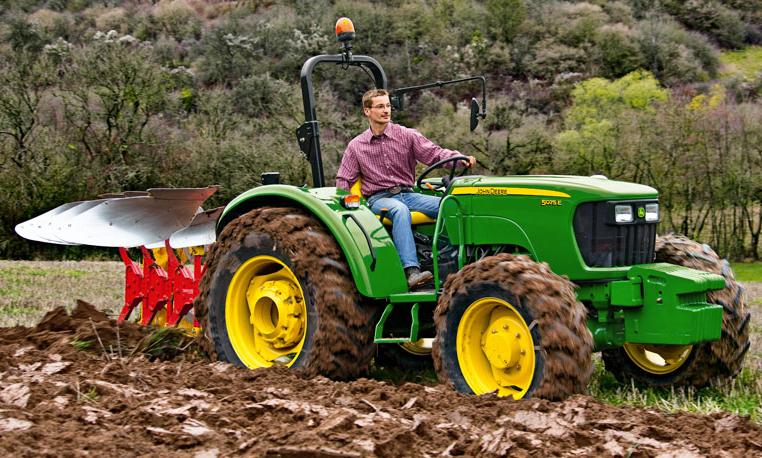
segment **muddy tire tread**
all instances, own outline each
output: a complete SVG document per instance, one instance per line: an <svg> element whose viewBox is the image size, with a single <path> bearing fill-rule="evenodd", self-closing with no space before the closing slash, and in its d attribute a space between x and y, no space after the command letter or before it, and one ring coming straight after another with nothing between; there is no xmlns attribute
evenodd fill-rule
<svg viewBox="0 0 762 458"><path fill-rule="evenodd" d="M242 246L268 247L286 254L292 261L292 269L303 284L305 299L313 301L318 312L318 324L311 347L305 361L298 370L308 377L323 375L336 379L352 379L367 372L375 350L372 329L375 313L373 308L362 304L340 247L328 231L314 216L299 208L285 207L260 207L232 220L223 230L208 254L204 274L200 283L200 292L194 303L195 314L202 326L199 343L212 359L231 362L238 361L237 357L225 354L214 321L209 319L210 293L217 271L227 268L221 264L225 254Z"/></svg>
<svg viewBox="0 0 762 458"><path fill-rule="evenodd" d="M587 309L576 298L573 284L567 279L552 272L547 264L535 262L526 256L516 256L509 254L501 254L485 258L475 263L465 266L461 271L449 276L444 286L444 293L440 296L435 313L437 336L433 348L433 359L438 378L454 386L448 374L447 360L443 356L442 343L443 339L455 340L455 336L449 335L445 320L449 306L454 297L480 285L491 284L509 292L528 308L539 326L544 363L543 377L539 385L529 396L555 400L563 399L574 394L585 393L592 370L592 358L593 340L586 324Z"/></svg>

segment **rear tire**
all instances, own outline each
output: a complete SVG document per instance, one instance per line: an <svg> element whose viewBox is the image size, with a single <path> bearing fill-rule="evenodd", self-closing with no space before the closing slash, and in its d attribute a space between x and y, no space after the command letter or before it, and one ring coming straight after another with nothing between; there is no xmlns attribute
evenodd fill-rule
<svg viewBox="0 0 762 458"><path fill-rule="evenodd" d="M306 376L324 375L336 379L351 379L367 372L374 353L373 336L374 314L372 308L361 303L349 269L335 240L315 217L298 208L280 207L263 207L251 211L234 220L225 227L211 251L198 296L194 304L196 314L203 328L202 345L213 358L249 368L286 365L299 370Z"/></svg>
<svg viewBox="0 0 762 458"><path fill-rule="evenodd" d="M586 309L576 298L572 283L553 273L546 264L538 264L527 257L500 254L482 259L449 276L435 312L437 335L433 348L434 363L439 378L461 392L483 394L496 391L498 396L511 396L517 399L533 396L556 400L585 391L592 372L592 337L586 325Z"/></svg>
<svg viewBox="0 0 762 458"><path fill-rule="evenodd" d="M663 386L682 385L702 387L713 381L722 383L736 376L742 368L744 358L750 346L749 337L750 314L747 310L745 294L741 285L737 283L728 262L721 258L706 244L700 244L680 235L670 234L656 238L656 261L670 263L720 275L725 278L725 288L707 293L707 302L722 305L724 310L721 336L720 340L688 346L648 346L629 344L628 349L620 348L602 351L605 367L621 382L628 383L632 381L642 386ZM677 355L691 346L689 354L670 360L669 356Z"/></svg>

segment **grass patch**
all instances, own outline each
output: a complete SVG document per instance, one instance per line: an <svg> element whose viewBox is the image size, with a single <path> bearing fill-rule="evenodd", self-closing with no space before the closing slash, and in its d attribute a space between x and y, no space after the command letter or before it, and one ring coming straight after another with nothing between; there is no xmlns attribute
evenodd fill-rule
<svg viewBox="0 0 762 458"><path fill-rule="evenodd" d="M29 266L21 265L14 269L5 269L0 272L0 277L5 277L12 278L20 276L45 276L51 273L47 270L33 267Z"/></svg>
<svg viewBox="0 0 762 458"><path fill-rule="evenodd" d="M93 348L93 342L89 340L73 340L70 345L80 351L84 351Z"/></svg>
<svg viewBox="0 0 762 458"><path fill-rule="evenodd" d="M139 349L143 354L147 355L150 359L171 360L177 356L184 353L195 341L193 336L188 334L183 330L179 328L155 328L146 338L143 347Z"/></svg>
<svg viewBox="0 0 762 458"><path fill-rule="evenodd" d="M743 282L762 282L762 262L756 262L752 263L731 263L731 266L735 274L736 280Z"/></svg>
<svg viewBox="0 0 762 458"><path fill-rule="evenodd" d="M93 342L92 341L84 340L74 340L69 343L74 347L74 348L80 351L90 350L93 346Z"/></svg>
<svg viewBox="0 0 762 458"><path fill-rule="evenodd" d="M0 316L8 317L14 319L23 319L29 316L36 316L39 312L39 310L29 306L26 302L18 299L18 297L7 296L3 295L4 300L0 305Z"/></svg>
<svg viewBox="0 0 762 458"><path fill-rule="evenodd" d="M99 309L115 316L121 307L123 299L124 278L123 264L116 262L67 261L59 262L37 261L1 261L0 263L0 326L13 326L18 325L31 326L37 323L46 312L60 306L70 309L74 306L76 299L82 299L93 304Z"/></svg>
<svg viewBox="0 0 762 458"><path fill-rule="evenodd" d="M740 74L747 80L754 79L758 73L762 72L762 46L750 46L743 49L725 52L721 53L720 60L723 64L723 68L721 72L721 76L726 77Z"/></svg>
<svg viewBox="0 0 762 458"><path fill-rule="evenodd" d="M602 402L619 406L623 405L628 406L659 409L670 412L686 411L703 414L718 412L729 412L749 417L755 423L762 423L762 372L745 367L732 382L722 386L713 386L697 389L689 387L671 388L642 388L632 385L624 385L617 382L613 375L606 371L601 360L596 358L595 370L589 386L589 393Z"/></svg>

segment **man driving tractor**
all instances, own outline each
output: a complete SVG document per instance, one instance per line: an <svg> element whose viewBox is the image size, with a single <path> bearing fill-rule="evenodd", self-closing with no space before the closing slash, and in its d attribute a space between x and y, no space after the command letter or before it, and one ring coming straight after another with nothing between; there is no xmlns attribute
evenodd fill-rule
<svg viewBox="0 0 762 458"><path fill-rule="evenodd" d="M391 122L391 105L388 91L381 89L371 89L362 96L363 111L369 122L369 128L349 142L337 173L336 187L348 190L357 180L361 180L361 193L366 197L368 205L375 214L385 213L392 223L392 237L405 271L409 288L414 288L432 279L433 275L428 271L421 271L416 251L411 223L410 211L418 211L432 218L437 218L441 198L413 192L416 164L420 162L429 165L450 157L461 156L460 152L440 147L415 130ZM476 159L469 155L467 167L475 165Z"/></svg>

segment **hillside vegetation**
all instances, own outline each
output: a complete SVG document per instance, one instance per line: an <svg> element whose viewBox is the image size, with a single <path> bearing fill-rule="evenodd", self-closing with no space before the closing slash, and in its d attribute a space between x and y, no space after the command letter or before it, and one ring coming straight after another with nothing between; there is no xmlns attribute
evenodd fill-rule
<svg viewBox="0 0 762 458"><path fill-rule="evenodd" d="M464 101L479 93L476 85L415 95L395 117L399 122L415 127L442 145L475 155L484 174L523 174L532 173L595 174L652 185L660 190L663 214L660 231L677 231L713 244L721 254L738 259L759 259L762 224L762 79L758 44L762 43L762 0L621 1L487 0L341 1L221 1L179 0L154 2L69 0L26 1L5 0L0 15L0 188L0 257L82 256L86 251L51 248L23 241L13 234L13 225L65 202L92 198L100 193L163 186L223 186L210 205L219 205L259 183L260 172L279 171L285 183L310 184L310 168L296 145L294 130L303 120L298 72L304 60L314 54L339 52L332 30L338 16L351 16L357 30L354 53L374 56L385 68L392 88L478 74L488 79L488 118L470 134ZM373 82L360 69L320 68L317 73L318 108L326 176L333 176L347 141L364 129L358 99Z"/></svg>

